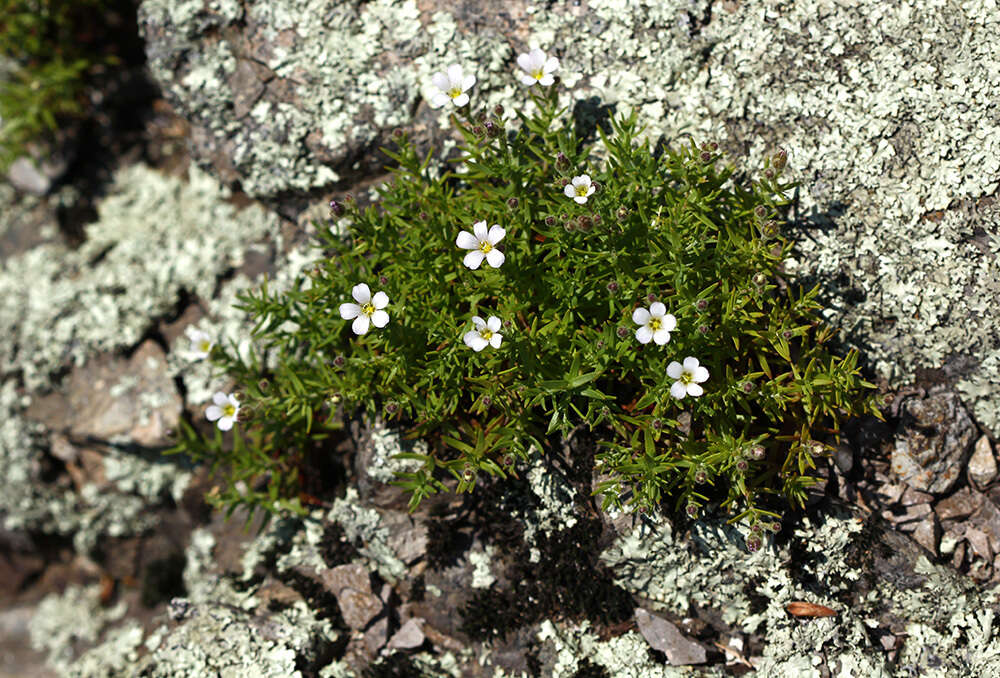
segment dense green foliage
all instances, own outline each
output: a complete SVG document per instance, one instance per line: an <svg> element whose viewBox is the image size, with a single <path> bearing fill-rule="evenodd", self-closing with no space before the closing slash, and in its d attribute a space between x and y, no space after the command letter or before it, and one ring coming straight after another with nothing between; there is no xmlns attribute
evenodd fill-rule
<svg viewBox="0 0 1000 678"><path fill-rule="evenodd" d="M466 141L458 158L444 163L440 173L398 133L393 174L374 205L361 211L353 200L334 202L331 223L318 225L321 255L316 266L289 291L273 292L266 285L242 297L242 306L255 320L255 358L243 361L234 349L216 347L213 359L242 389L243 402L234 448L188 431L177 449L220 463L237 480L217 498L223 503L294 507L301 456L340 422L336 409L381 417L430 443L427 455L406 455L421 465L396 481L412 492L412 505L443 488L469 492L481 477L514 475L531 447L546 452L574 427L588 427L599 441L596 490L605 505L670 506L694 516L714 501L752 525L768 526L786 502L801 504L818 456L825 453L843 417L876 411L872 387L858 376L856 352L837 358L825 346L834 332L819 321L816 289L802 292L780 272L790 247L777 226L793 184L781 181L785 152L769 157L758 182L739 182L712 145L651 149L633 116L613 120L603 140L603 161L547 96L534 99L536 112L508 131L501 110L454 122ZM502 266L467 269L455 237L478 221L504 227ZM389 324L357 336L338 310L360 282L388 295ZM677 320L668 343L639 343L633 312L660 301ZM668 365L691 356L709 371L701 394L674 398ZM501 319L502 344L475 351L463 341L474 315ZM583 205L563 194L567 181L587 173L598 186Z"/></svg>

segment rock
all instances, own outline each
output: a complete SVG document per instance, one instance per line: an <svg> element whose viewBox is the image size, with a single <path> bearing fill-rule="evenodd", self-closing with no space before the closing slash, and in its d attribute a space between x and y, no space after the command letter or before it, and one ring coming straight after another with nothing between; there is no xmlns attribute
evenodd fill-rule
<svg viewBox="0 0 1000 678"><path fill-rule="evenodd" d="M976 512L969 517L968 524L983 532L988 537L993 553L1000 553L1000 509L992 501L984 500L980 505Z"/></svg>
<svg viewBox="0 0 1000 678"><path fill-rule="evenodd" d="M906 531L915 529L917 522L925 518L927 515L933 513L929 503L924 503L907 506L897 505L883 511L882 514L885 519L895 524L900 529Z"/></svg>
<svg viewBox="0 0 1000 678"><path fill-rule="evenodd" d="M680 666L705 663L707 656L704 647L683 635L675 625L664 619L650 613L642 608L636 608L635 617L640 632L652 648L666 654L669 665Z"/></svg>
<svg viewBox="0 0 1000 678"><path fill-rule="evenodd" d="M989 538L987 534L981 530L971 526L967 526L965 530L965 537L974 554L978 556L990 564L993 559L993 553Z"/></svg>
<svg viewBox="0 0 1000 678"><path fill-rule="evenodd" d="M388 642L388 649L414 649L421 646L425 641L426 637L422 628L424 621L422 618L411 618L404 623L396 632Z"/></svg>
<svg viewBox="0 0 1000 678"><path fill-rule="evenodd" d="M384 524L389 530L389 535L387 543L401 561L409 566L424 556L428 542L428 533L426 525L422 522L418 522L405 512L385 510L380 512Z"/></svg>
<svg viewBox="0 0 1000 678"><path fill-rule="evenodd" d="M854 456L853 451L850 446L843 442L834 447L833 453L833 459L840 472L846 475L850 473L854 465Z"/></svg>
<svg viewBox="0 0 1000 678"><path fill-rule="evenodd" d="M941 500L935 505L934 510L940 520L958 520L966 518L976 511L985 499L983 495L968 488L963 488L952 495Z"/></svg>
<svg viewBox="0 0 1000 678"><path fill-rule="evenodd" d="M388 618L383 616L373 623L364 633L364 643L370 654L373 655L377 654L380 649L385 646L388 636Z"/></svg>
<svg viewBox="0 0 1000 678"><path fill-rule="evenodd" d="M46 195L51 190L54 183L66 170L68 163L64 158L43 162L38 165L29 158L23 156L16 159L10 166L8 170L8 179L13 186L19 190L39 196Z"/></svg>
<svg viewBox="0 0 1000 678"><path fill-rule="evenodd" d="M903 415L891 459L891 469L894 474L913 488L936 494L943 494L952 489L959 478L961 469L965 466L976 430L958 395L952 392L938 392L921 399L907 399L902 407Z"/></svg>
<svg viewBox="0 0 1000 678"><path fill-rule="evenodd" d="M932 513L917 524L911 535L914 540L930 552L936 556L938 553L938 545L941 533L940 526L935 515Z"/></svg>
<svg viewBox="0 0 1000 678"><path fill-rule="evenodd" d="M961 569L965 562L965 558L967 549L967 542L963 540L959 542L955 548L951 561L952 566L957 570Z"/></svg>
<svg viewBox="0 0 1000 678"><path fill-rule="evenodd" d="M976 442L973 453L969 460L968 471L969 478L978 488L982 489L997 477L998 469L997 462L989 439L984 435Z"/></svg>
<svg viewBox="0 0 1000 678"><path fill-rule="evenodd" d="M351 563L332 568L319 574L320 579L325 587L336 596L345 624L354 629L364 629L384 608L383 602L372 592L369 571L357 563Z"/></svg>

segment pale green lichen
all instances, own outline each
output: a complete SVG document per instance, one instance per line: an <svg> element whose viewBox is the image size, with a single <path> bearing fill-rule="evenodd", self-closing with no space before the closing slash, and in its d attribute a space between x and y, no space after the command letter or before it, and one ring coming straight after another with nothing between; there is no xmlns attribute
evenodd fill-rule
<svg viewBox="0 0 1000 678"><path fill-rule="evenodd" d="M883 578L875 578L872 590L848 607L838 600L855 592L861 571L848 561L854 542L862 536L862 522L846 514L826 515L820 524L806 520L792 538L795 544L766 548L750 556L741 549L743 538L736 528L712 521L700 521L692 527L690 547L675 539L666 523L651 530L637 529L623 536L601 556L622 586L667 610L683 615L692 606L717 612L722 620L745 633L763 633L764 652L757 662L758 675L776 678L789 675L812 675L822 667L855 667L860 675L909 675L894 673L881 647L874 647L865 627L869 620L888 617L904 621L914 634L901 638L905 646L900 655L920 675L950 675L961 666L978 665L997 672L1000 668L1000 630L978 613L997 604L1000 594L997 590L978 592L973 585L948 569L921 559L915 566L923 581L909 588L898 587ZM792 601L814 602L836 610L838 617L822 619L799 619L788 614L785 608ZM974 635L976 643L965 646L965 639ZM940 599L950 601L947 607L939 606ZM808 582L823 582L820 589Z"/></svg>
<svg viewBox="0 0 1000 678"><path fill-rule="evenodd" d="M51 594L40 602L36 612L28 624L32 647L47 652L47 661L53 667L65 675L77 652L83 646L95 643L103 632L113 623L121 619L126 614L127 606L123 601L107 609L100 602L101 592L99 585L88 587L71 586L60 594Z"/></svg>

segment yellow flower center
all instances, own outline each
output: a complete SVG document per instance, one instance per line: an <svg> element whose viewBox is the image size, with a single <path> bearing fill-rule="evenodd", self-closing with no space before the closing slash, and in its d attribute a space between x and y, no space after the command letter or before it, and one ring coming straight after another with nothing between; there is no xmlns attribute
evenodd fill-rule
<svg viewBox="0 0 1000 678"><path fill-rule="evenodd" d="M480 335L484 340L489 341L494 333L487 327L486 327L479 330Z"/></svg>
<svg viewBox="0 0 1000 678"><path fill-rule="evenodd" d="M210 341L204 340L199 345L200 350L203 352L209 352L211 345Z"/></svg>
<svg viewBox="0 0 1000 678"><path fill-rule="evenodd" d="M487 241L480 242L480 250L484 253L489 253L493 249L493 245Z"/></svg>
<svg viewBox="0 0 1000 678"><path fill-rule="evenodd" d="M236 412L235 407L231 404L226 404L222 409L224 417L233 417Z"/></svg>
<svg viewBox="0 0 1000 678"><path fill-rule="evenodd" d="M577 195L578 196L582 197L587 195L589 190L589 186L585 184L577 185L575 190Z"/></svg>
<svg viewBox="0 0 1000 678"><path fill-rule="evenodd" d="M458 98L462 93L461 87L452 87L448 92L448 96L453 99Z"/></svg>
<svg viewBox="0 0 1000 678"><path fill-rule="evenodd" d="M537 80L541 80L544 76L544 72L542 67L531 72L531 77Z"/></svg>
<svg viewBox="0 0 1000 678"><path fill-rule="evenodd" d="M648 324L651 330L655 332L660 329L661 325L661 320L658 318L651 318Z"/></svg>
<svg viewBox="0 0 1000 678"><path fill-rule="evenodd" d="M361 305L361 312L367 316L371 316L376 310L371 302Z"/></svg>
<svg viewBox="0 0 1000 678"><path fill-rule="evenodd" d="M679 381L685 384L690 384L693 380L693 373L685 370L680 376Z"/></svg>

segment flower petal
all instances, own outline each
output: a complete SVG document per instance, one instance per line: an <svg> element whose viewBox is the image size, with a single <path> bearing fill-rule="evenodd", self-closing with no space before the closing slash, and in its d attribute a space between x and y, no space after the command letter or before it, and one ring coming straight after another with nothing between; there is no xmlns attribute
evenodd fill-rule
<svg viewBox="0 0 1000 678"><path fill-rule="evenodd" d="M463 341L467 346L472 347L472 342L475 336L478 336L478 332L474 331L468 331L463 334Z"/></svg>
<svg viewBox="0 0 1000 678"><path fill-rule="evenodd" d="M470 75L465 76L461 83L461 88L463 92L468 90L472 88L476 83L476 79L475 75L470 74Z"/></svg>
<svg viewBox="0 0 1000 678"><path fill-rule="evenodd" d="M461 231L456 238L456 246L463 249L472 250L479 248L479 240L471 233L467 231Z"/></svg>
<svg viewBox="0 0 1000 678"><path fill-rule="evenodd" d="M489 343L477 332L471 332L467 334L467 344L476 352L482 351Z"/></svg>
<svg viewBox="0 0 1000 678"><path fill-rule="evenodd" d="M672 361L668 366L666 371L668 376L673 379L679 379L682 373L682 367L680 363L676 361Z"/></svg>
<svg viewBox="0 0 1000 678"><path fill-rule="evenodd" d="M521 69L525 71L530 71L532 66L531 57L530 53L522 53L517 57L516 62Z"/></svg>
<svg viewBox="0 0 1000 678"><path fill-rule="evenodd" d="M656 301L652 303L649 309L650 314L652 317L661 318L665 315L666 311L665 305L661 302Z"/></svg>
<svg viewBox="0 0 1000 678"><path fill-rule="evenodd" d="M573 199L579 204L585 204L587 201L587 197L585 196L577 196Z"/></svg>
<svg viewBox="0 0 1000 678"><path fill-rule="evenodd" d="M447 75L449 82L449 88L459 86L462 84L463 74L462 67L458 64L453 64L447 67Z"/></svg>
<svg viewBox="0 0 1000 678"><path fill-rule="evenodd" d="M485 323L489 330L495 333L501 329L501 320L496 316L490 315Z"/></svg>
<svg viewBox="0 0 1000 678"><path fill-rule="evenodd" d="M365 304L371 302L371 294L370 289L366 283L361 283L354 286L352 290L352 297L360 304Z"/></svg>
<svg viewBox="0 0 1000 678"><path fill-rule="evenodd" d="M591 184L590 186L589 184L589 189L586 195L589 196L593 194L596 190L595 186Z"/></svg>
<svg viewBox="0 0 1000 678"><path fill-rule="evenodd" d="M463 259L463 262L465 266L473 270L478 269L486 255L480 250L476 249L468 252Z"/></svg>
<svg viewBox="0 0 1000 678"><path fill-rule="evenodd" d="M537 82L536 79L528 75L523 74L519 76L519 78L522 84L528 86L532 86Z"/></svg>
<svg viewBox="0 0 1000 678"><path fill-rule="evenodd" d="M489 341L490 345L494 348L498 349L501 345L502 339L502 335L494 333L491 337Z"/></svg>
<svg viewBox="0 0 1000 678"><path fill-rule="evenodd" d="M499 268L505 260L505 256L504 253L497 249L492 249L486 256L487 261L492 268Z"/></svg>
<svg viewBox="0 0 1000 678"><path fill-rule="evenodd" d="M505 237L506 231L504 228L499 225L493 225L489 230L487 236L488 242L495 245Z"/></svg>
<svg viewBox="0 0 1000 678"><path fill-rule="evenodd" d="M646 308L639 307L634 310L632 314L632 319L634 323L641 325L646 325L651 317L650 313Z"/></svg>
<svg viewBox="0 0 1000 678"><path fill-rule="evenodd" d="M682 382L678 381L675 381L670 388L670 392L673 397L679 399L683 399L687 393L687 390Z"/></svg>
<svg viewBox="0 0 1000 678"><path fill-rule="evenodd" d="M653 337L654 342L658 345L664 345L669 342L670 338L670 332L662 327L654 332Z"/></svg>
<svg viewBox="0 0 1000 678"><path fill-rule="evenodd" d="M687 356L683 361L683 365L686 371L693 373L696 368L698 367L699 363L698 359L691 356Z"/></svg>
<svg viewBox="0 0 1000 678"><path fill-rule="evenodd" d="M703 395L704 391L702 387L695 383L689 383L686 387L687 394L695 397Z"/></svg>
<svg viewBox="0 0 1000 678"><path fill-rule="evenodd" d="M232 429L235 422L235 417L224 417L218 420L218 428L223 431L228 431Z"/></svg>
<svg viewBox="0 0 1000 678"><path fill-rule="evenodd" d="M447 91L450 87L450 83L447 75L443 71L432 74L431 81L433 85L443 92Z"/></svg>
<svg viewBox="0 0 1000 678"><path fill-rule="evenodd" d="M542 67L545 61L546 56L544 51L539 48L535 48L530 51L528 55L532 69L536 69Z"/></svg>
<svg viewBox="0 0 1000 678"><path fill-rule="evenodd" d="M473 231L477 240L477 244L487 240L488 234L487 222L484 220L473 223Z"/></svg>
<svg viewBox="0 0 1000 678"><path fill-rule="evenodd" d="M564 188L564 194L568 197L574 198L576 194L572 184L567 184Z"/></svg>
<svg viewBox="0 0 1000 678"><path fill-rule="evenodd" d="M468 94L463 93L453 99L453 102L456 107L462 107L469 103L470 100Z"/></svg>
<svg viewBox="0 0 1000 678"><path fill-rule="evenodd" d="M706 381L709 377L709 373L707 369L703 366L699 366L694 370L693 380L700 383Z"/></svg>
<svg viewBox="0 0 1000 678"><path fill-rule="evenodd" d="M555 57L549 57L545 62L543 69L544 74L550 74L554 72L559 69L559 59ZM544 82L541 84L545 84Z"/></svg>
<svg viewBox="0 0 1000 678"><path fill-rule="evenodd" d="M636 330L636 337L639 342L643 344L646 344L650 342L653 336L653 331L647 326L642 326Z"/></svg>
<svg viewBox="0 0 1000 678"><path fill-rule="evenodd" d="M430 107L434 109L438 109L448 104L452 100L447 94L440 92L433 95L429 103Z"/></svg>
<svg viewBox="0 0 1000 678"><path fill-rule="evenodd" d="M546 87L551 86L554 82L554 78L551 74L546 74L537 80L538 84Z"/></svg>
<svg viewBox="0 0 1000 678"><path fill-rule="evenodd" d="M340 314L343 319L352 319L356 317L361 313L361 309L358 304L350 303L342 303L339 308Z"/></svg>
<svg viewBox="0 0 1000 678"><path fill-rule="evenodd" d="M378 291L372 298L371 302L376 309L382 309L386 307L389 303L389 299L387 295L384 291Z"/></svg>
<svg viewBox="0 0 1000 678"><path fill-rule="evenodd" d="M389 316L387 312L383 310L376 310L371 317L371 322L375 327L380 328L384 327L388 324L389 320Z"/></svg>
<svg viewBox="0 0 1000 678"><path fill-rule="evenodd" d="M215 421L221 417L222 417L222 410L220 406L212 405L206 408L205 413L206 418L210 421Z"/></svg>
<svg viewBox="0 0 1000 678"><path fill-rule="evenodd" d="M368 332L369 326L369 317L364 314L360 314L354 320L352 324L352 330L357 335L362 335Z"/></svg>
<svg viewBox="0 0 1000 678"><path fill-rule="evenodd" d="M676 328L677 324L676 318L671 314L666 314L661 321L661 327L668 331L672 331Z"/></svg>
<svg viewBox="0 0 1000 678"><path fill-rule="evenodd" d="M583 185L590 186L591 182L589 175L584 174L573 178L572 183L575 186L579 186Z"/></svg>
<svg viewBox="0 0 1000 678"><path fill-rule="evenodd" d="M222 406L228 404L229 401L226 393L220 391L213 394L212 400L215 405Z"/></svg>
<svg viewBox="0 0 1000 678"><path fill-rule="evenodd" d="M477 330L480 330L487 327L487 323L481 317L477 316L473 316L471 319L473 323Z"/></svg>

